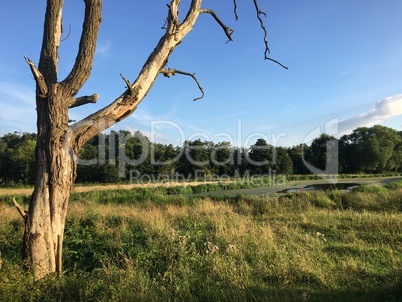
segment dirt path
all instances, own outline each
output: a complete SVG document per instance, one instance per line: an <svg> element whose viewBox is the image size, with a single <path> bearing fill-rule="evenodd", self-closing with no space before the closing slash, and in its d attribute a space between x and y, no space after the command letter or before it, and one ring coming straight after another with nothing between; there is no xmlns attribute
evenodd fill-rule
<svg viewBox="0 0 402 302"><path fill-rule="evenodd" d="M204 182L176 182L160 183L138 184L126 184L104 185L82 186L76 186L73 190L73 192L87 192L97 190L101 191L108 190L128 189L139 188L163 187L186 186L195 186L203 184L217 183L212 181L206 181ZM327 183L322 180L306 180L304 181L292 181L284 184L268 187L249 189L235 190L236 193L244 193L246 194L252 192L255 194L261 194L269 192L274 192L285 189L300 187L316 184ZM377 177L375 178L359 178L339 179L338 183L346 183L350 182L364 184L382 185L394 181L402 180L402 177ZM32 194L34 188L0 188L0 196L9 195L23 195L27 196ZM228 184L235 181L227 181ZM224 192L228 194L228 191Z"/></svg>
<svg viewBox="0 0 402 302"><path fill-rule="evenodd" d="M212 181L206 181L204 182L177 182L159 183L137 184L125 184L103 185L81 186L75 186L72 192L87 192L97 190L101 191L110 190L128 189L139 188L165 187L186 186L195 186L203 184L217 183ZM0 188L0 196L9 195L23 195L27 196L32 194L34 188ZM226 183L235 182L233 181L229 181Z"/></svg>

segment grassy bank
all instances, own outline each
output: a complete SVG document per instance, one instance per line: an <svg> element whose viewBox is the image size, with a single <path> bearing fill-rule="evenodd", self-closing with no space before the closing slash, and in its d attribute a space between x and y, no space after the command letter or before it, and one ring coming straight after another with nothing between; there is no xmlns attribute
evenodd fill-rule
<svg viewBox="0 0 402 302"><path fill-rule="evenodd" d="M402 296L402 186L394 183L385 187L361 187L350 193L334 192L308 192L271 197L231 196L192 198L155 191L138 196L129 191L110 192L103 196L83 194L73 196L67 221L63 264L65 269L63 278L50 277L33 286L31 274L25 270L20 251L24 223L6 199L0 207L0 247L3 263L0 272L0 301L7 301L378 301L400 301Z"/></svg>

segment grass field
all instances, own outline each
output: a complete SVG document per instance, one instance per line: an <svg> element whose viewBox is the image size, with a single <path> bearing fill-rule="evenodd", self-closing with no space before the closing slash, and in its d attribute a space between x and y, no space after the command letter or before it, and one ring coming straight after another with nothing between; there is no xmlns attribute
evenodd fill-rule
<svg viewBox="0 0 402 302"><path fill-rule="evenodd" d="M0 247L2 262L0 273L0 301L7 301L392 301L402 301L402 182L395 182L384 187L364 186L349 193L337 191L325 192L306 192L269 197L265 196L226 195L203 197L188 197L179 194L171 195L158 191L144 191L140 194L129 190L81 193L73 193L66 225L63 262L64 274L60 279L54 275L33 285L31 273L26 271L20 248L23 234L23 221L5 196L0 207Z"/></svg>

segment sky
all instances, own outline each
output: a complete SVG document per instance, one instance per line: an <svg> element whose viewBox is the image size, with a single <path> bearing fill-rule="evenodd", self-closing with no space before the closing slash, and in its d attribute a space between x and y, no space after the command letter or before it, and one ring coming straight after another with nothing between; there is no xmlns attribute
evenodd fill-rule
<svg viewBox="0 0 402 302"><path fill-rule="evenodd" d="M234 29L233 42L228 43L222 30L209 14L201 15L193 30L174 51L166 66L195 74L205 92L204 99L193 102L201 94L196 84L190 77L177 75L170 78L159 77L149 93L133 115L108 130L140 131L156 142L181 146L185 140L229 141L233 146L250 146L260 137L275 146L290 146L309 142L323 132L339 137L358 127L380 124L401 131L402 127L402 0L339 0L333 1L311 0L259 0L260 9L266 13L265 23L271 52L269 56L287 66L287 70L272 62L264 59L263 33L258 22L252 0L237 1L239 20L235 21L232 1L204 0L203 8L213 9L225 24ZM151 52L164 32L162 28L167 14L167 1L104 0L102 22L91 77L77 96L99 94L99 102L70 110L69 118L77 121L109 104L126 89L120 74L133 82ZM35 83L23 56L27 56L37 64L40 51L46 0L1 1L0 20L0 136L13 131L36 132ZM84 1L66 1L63 16L63 40L60 45L59 80L64 80L74 62L82 26ZM187 0L182 0L181 19L185 14Z"/></svg>

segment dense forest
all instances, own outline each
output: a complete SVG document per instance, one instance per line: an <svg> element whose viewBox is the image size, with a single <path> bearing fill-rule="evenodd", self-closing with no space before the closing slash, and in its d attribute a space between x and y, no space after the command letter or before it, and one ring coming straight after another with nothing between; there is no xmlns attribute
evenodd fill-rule
<svg viewBox="0 0 402 302"><path fill-rule="evenodd" d="M250 147L237 148L226 142L215 142L197 140L184 142L183 147L150 142L148 138L138 132L133 134L127 131L112 132L98 135L87 143L79 152L77 182L87 182L108 183L134 179L145 181L165 180L169 178L177 180L196 179L200 177L231 177L249 175L281 175L312 174L305 162L321 170L325 170L326 166L332 163L338 165L338 172L344 174L402 172L402 132L386 127L377 125L370 128L364 127L355 129L351 134L342 136L340 139L324 134L313 140L310 145L302 144L288 148L272 146L263 139L259 139ZM36 134L15 132L0 137L0 185L4 186L33 184L35 176L35 150Z"/></svg>

